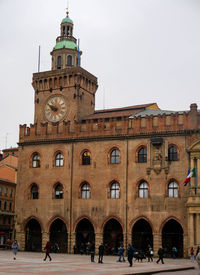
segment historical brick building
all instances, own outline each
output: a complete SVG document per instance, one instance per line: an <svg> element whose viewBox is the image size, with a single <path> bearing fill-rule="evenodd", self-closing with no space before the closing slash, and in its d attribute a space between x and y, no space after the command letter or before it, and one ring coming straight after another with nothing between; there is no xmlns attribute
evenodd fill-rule
<svg viewBox="0 0 200 275"><path fill-rule="evenodd" d="M73 23L68 14L61 22L60 36L56 40L56 45L51 53L52 57L52 70L33 74L33 80L32 84L35 91L35 109L34 124L29 127L25 125L20 126L19 149L19 169L16 202L16 233L22 249L31 250L41 250L48 238L53 243L58 243L61 251L73 252L74 244L78 251L89 241L95 241L96 248L103 241L108 251L112 249L116 250L122 240L126 246L128 242L133 242L135 247L145 249L150 242L156 252L161 243L170 254L173 245L177 247L180 256L186 255L190 246L200 245L200 197L199 193L200 175L200 114L196 104L191 104L189 111L166 111L160 110L156 103L146 104L115 109L95 111L95 94L98 86L96 77L81 67L81 52L73 35ZM197 176L185 187L183 183L187 175L188 167L196 167Z"/></svg>
<svg viewBox="0 0 200 275"><path fill-rule="evenodd" d="M15 202L15 195L17 176L18 156L17 158L18 152L17 148L4 149L3 152L2 157L0 161L0 247L4 247L8 244L9 240L14 238L14 233Z"/></svg>

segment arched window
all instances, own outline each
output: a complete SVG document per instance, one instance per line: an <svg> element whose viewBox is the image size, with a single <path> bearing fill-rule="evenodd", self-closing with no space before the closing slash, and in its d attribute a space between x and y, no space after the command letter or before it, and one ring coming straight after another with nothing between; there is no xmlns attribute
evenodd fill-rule
<svg viewBox="0 0 200 275"><path fill-rule="evenodd" d="M64 157L62 153L60 152L56 154L55 159L55 165L56 167L60 167L63 166L64 162Z"/></svg>
<svg viewBox="0 0 200 275"><path fill-rule="evenodd" d="M90 165L91 158L90 153L89 151L84 151L82 154L82 165Z"/></svg>
<svg viewBox="0 0 200 275"><path fill-rule="evenodd" d="M168 197L173 198L177 198L178 196L178 184L174 181L173 181L169 183L168 188Z"/></svg>
<svg viewBox="0 0 200 275"><path fill-rule="evenodd" d="M72 57L73 56L69 55L67 57L67 66L72 66Z"/></svg>
<svg viewBox="0 0 200 275"><path fill-rule="evenodd" d="M33 156L32 161L32 167L35 168L40 167L40 158L39 154L35 153Z"/></svg>
<svg viewBox="0 0 200 275"><path fill-rule="evenodd" d="M55 198L58 199L62 199L63 197L63 188L62 184L58 183L55 187Z"/></svg>
<svg viewBox="0 0 200 275"><path fill-rule="evenodd" d="M141 147L138 152L138 161L139 163L143 163L147 162L147 151L145 147Z"/></svg>
<svg viewBox="0 0 200 275"><path fill-rule="evenodd" d="M81 188L81 198L84 199L89 199L90 197L90 185L88 183L84 183Z"/></svg>
<svg viewBox="0 0 200 275"><path fill-rule="evenodd" d="M110 198L119 198L120 197L120 193L119 184L117 182L113 182L110 186Z"/></svg>
<svg viewBox="0 0 200 275"><path fill-rule="evenodd" d="M119 164L120 162L120 153L118 149L113 149L110 154L110 163L113 164Z"/></svg>
<svg viewBox="0 0 200 275"><path fill-rule="evenodd" d="M57 58L57 68L60 69L62 64L62 58L63 57L59 56Z"/></svg>
<svg viewBox="0 0 200 275"><path fill-rule="evenodd" d="M39 194L38 191L38 186L35 184L33 184L31 188L31 199L38 199Z"/></svg>
<svg viewBox="0 0 200 275"><path fill-rule="evenodd" d="M170 146L168 149L168 161L177 161L178 160L178 156L177 147L173 145L174 146Z"/></svg>
<svg viewBox="0 0 200 275"><path fill-rule="evenodd" d="M145 182L141 182L139 185L138 190L138 194L139 198L148 198L148 184Z"/></svg>

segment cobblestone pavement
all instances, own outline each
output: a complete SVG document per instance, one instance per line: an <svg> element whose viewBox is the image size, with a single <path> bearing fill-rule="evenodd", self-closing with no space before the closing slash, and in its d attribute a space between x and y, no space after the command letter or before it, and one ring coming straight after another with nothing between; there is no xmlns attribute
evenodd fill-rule
<svg viewBox="0 0 200 275"><path fill-rule="evenodd" d="M186 259L165 259L165 264L156 264L155 259L154 262L148 263L146 260L141 263L134 263L134 267L129 267L128 262L122 263L117 262L117 257L111 256L104 256L104 264L92 263L90 261L90 256L83 255L55 254L51 254L52 258L52 261L43 261L44 253L20 252L17 255L17 259L15 260L13 259L13 255L11 251L6 251L0 250L0 274L13 274L17 275L30 274L38 274L45 275L43 274L60 275L66 274L79 275L94 275L98 274L107 275L116 274L114 275L137 274L160 274L161 271L166 271L162 274L170 274L193 275L197 275L199 274L196 263L192 263ZM175 271L177 272L170 273L171 270ZM182 271L177 271L182 269Z"/></svg>

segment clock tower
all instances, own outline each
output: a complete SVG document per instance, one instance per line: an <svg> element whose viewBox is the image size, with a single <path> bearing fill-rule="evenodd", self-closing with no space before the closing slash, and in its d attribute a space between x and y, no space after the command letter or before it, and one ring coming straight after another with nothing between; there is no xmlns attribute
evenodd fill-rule
<svg viewBox="0 0 200 275"><path fill-rule="evenodd" d="M33 74L33 80L32 84L35 91L35 108L34 123L38 124L47 122L52 123L58 123L62 121L69 121L71 122L78 121L90 114L94 113L95 105L95 93L98 86L96 77L80 67L81 63L81 57L82 53L79 48L77 40L73 35L73 22L70 18L67 10L66 16L62 21L60 27L60 36L57 37L56 44L51 53L52 59L51 71L41 72Z"/></svg>

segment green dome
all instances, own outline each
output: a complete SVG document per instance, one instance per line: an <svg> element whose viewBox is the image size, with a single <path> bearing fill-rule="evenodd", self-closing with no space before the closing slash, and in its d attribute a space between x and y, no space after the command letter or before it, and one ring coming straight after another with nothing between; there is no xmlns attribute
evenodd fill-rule
<svg viewBox="0 0 200 275"><path fill-rule="evenodd" d="M69 23L73 24L73 22L68 16L68 14L62 21L61 23Z"/></svg>
<svg viewBox="0 0 200 275"><path fill-rule="evenodd" d="M58 49L66 48L69 49L77 50L77 46L75 42L66 40L61 41L57 42L55 47L54 48L55 50Z"/></svg>

